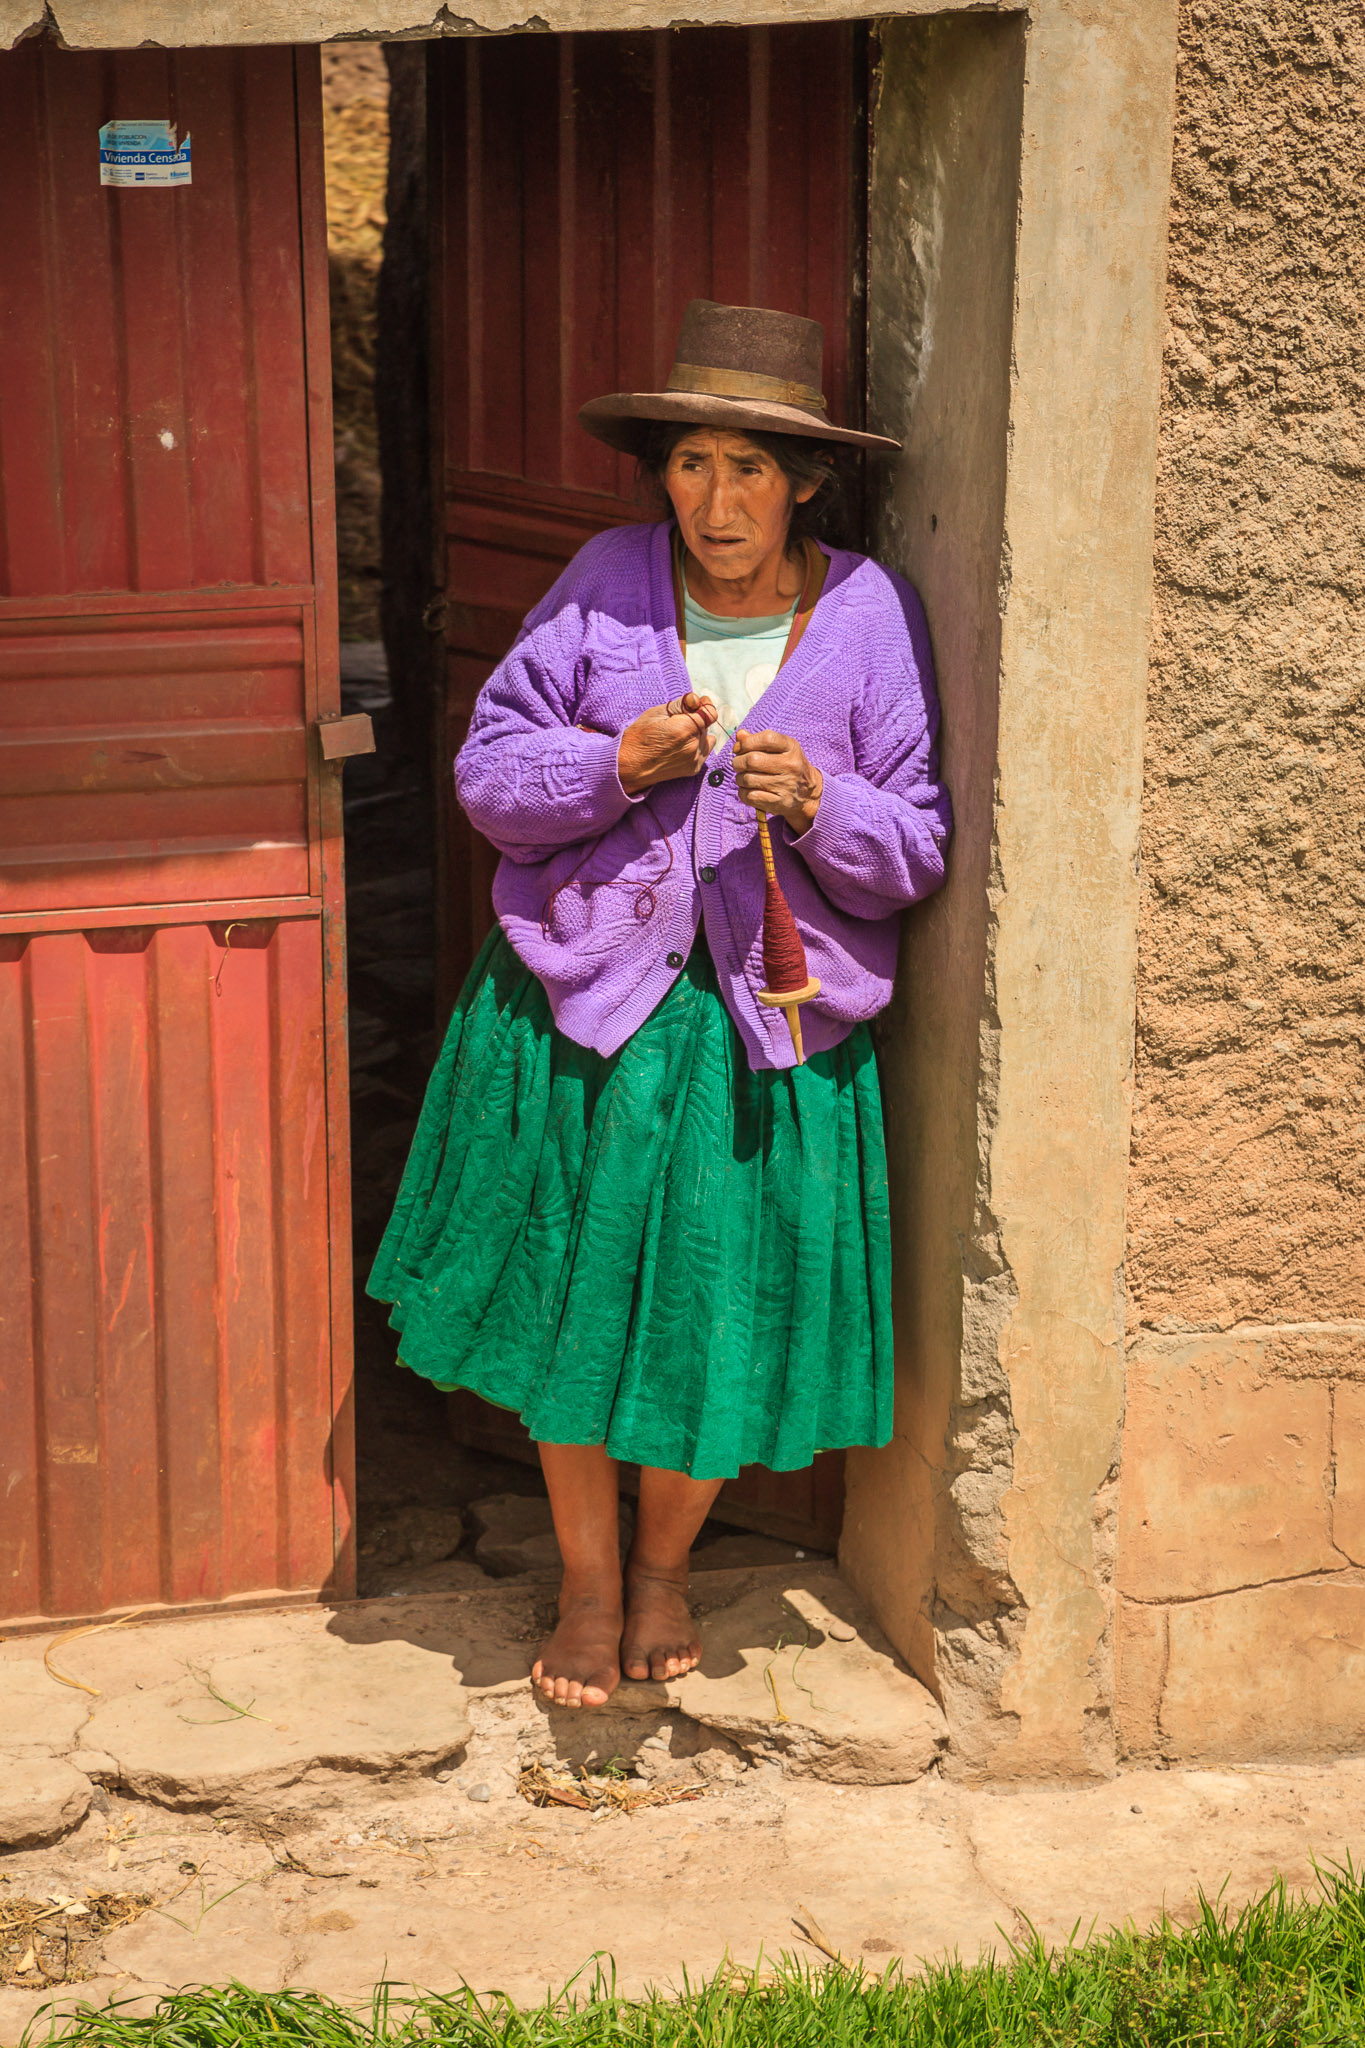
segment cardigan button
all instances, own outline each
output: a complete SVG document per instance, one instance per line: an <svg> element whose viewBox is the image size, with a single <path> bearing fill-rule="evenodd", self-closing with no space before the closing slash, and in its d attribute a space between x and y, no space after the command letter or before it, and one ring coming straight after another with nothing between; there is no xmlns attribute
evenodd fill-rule
<svg viewBox="0 0 1365 2048"><path fill-rule="evenodd" d="M717 767L710 771L707 778L709 784L713 787L718 787L724 782L724 771Z"/></svg>
<svg viewBox="0 0 1365 2048"><path fill-rule="evenodd" d="M700 868L700 879L705 884L713 884L716 880L716 870L713 866L707 865Z"/></svg>
<svg viewBox="0 0 1365 2048"><path fill-rule="evenodd" d="M669 968L676 970L681 969L684 964L684 957L680 952L672 951L666 955L666 963Z"/></svg>

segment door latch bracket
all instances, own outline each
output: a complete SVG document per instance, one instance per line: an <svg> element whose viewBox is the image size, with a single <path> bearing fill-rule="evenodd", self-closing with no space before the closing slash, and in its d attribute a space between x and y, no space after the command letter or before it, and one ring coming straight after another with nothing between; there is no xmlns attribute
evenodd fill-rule
<svg viewBox="0 0 1365 2048"><path fill-rule="evenodd" d="M318 721L318 730L323 761L339 761L353 756L374 753L376 745L371 717L366 713L354 713Z"/></svg>

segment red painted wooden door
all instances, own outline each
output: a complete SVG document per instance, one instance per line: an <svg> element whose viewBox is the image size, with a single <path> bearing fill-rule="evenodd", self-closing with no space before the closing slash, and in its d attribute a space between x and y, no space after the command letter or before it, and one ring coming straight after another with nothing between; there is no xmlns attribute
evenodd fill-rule
<svg viewBox="0 0 1365 2048"><path fill-rule="evenodd" d="M336 769L321 764L317 724L338 711L321 112L316 52L273 50L73 54L36 41L0 58L0 113L9 164L0 192L0 1189L0 1614L65 1616L347 1584L350 1454L340 817ZM181 190L100 188L97 131L107 120L169 118L192 140L193 184Z"/></svg>
<svg viewBox="0 0 1365 2048"><path fill-rule="evenodd" d="M525 614L591 533L643 516L632 466L577 427L576 410L589 396L625 388L660 389L670 367L680 314L691 297L773 306L821 319L826 332L825 387L834 417L858 425L863 415L864 42L852 24L467 39L432 52L438 341L446 659L438 738L440 990L448 1007L492 919L490 891L496 856L457 810L450 772L479 688ZM746 1476L731 1499L761 1525L828 1542L837 1532L842 1497L836 1461L821 1461L812 1475Z"/></svg>

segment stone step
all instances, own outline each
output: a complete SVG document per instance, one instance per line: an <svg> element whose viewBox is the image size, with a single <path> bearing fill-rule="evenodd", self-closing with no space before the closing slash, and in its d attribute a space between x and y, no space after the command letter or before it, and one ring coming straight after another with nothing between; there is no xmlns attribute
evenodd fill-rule
<svg viewBox="0 0 1365 2048"><path fill-rule="evenodd" d="M53 1663L90 1692L60 1683L43 1664L44 1638L17 1638L0 1646L0 1775L32 1763L10 1821L0 1805L0 1843L56 1837L84 1814L79 1777L170 1807L264 1817L281 1804L336 1805L358 1787L490 1775L509 1785L528 1762L576 1767L604 1762L647 1779L723 1777L756 1762L779 1761L787 1773L855 1785L906 1783L931 1769L947 1743L943 1716L832 1565L707 1572L698 1576L693 1593L707 1648L701 1669L674 1683L624 1683L602 1711L550 1708L526 1683L536 1644L553 1622L553 1584L524 1577L479 1590L358 1601L343 1606L141 1620L54 1646Z"/></svg>

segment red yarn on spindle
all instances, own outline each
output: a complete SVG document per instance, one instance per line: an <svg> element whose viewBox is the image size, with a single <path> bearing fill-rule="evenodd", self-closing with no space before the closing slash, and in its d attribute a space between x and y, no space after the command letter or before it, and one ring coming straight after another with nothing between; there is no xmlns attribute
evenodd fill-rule
<svg viewBox="0 0 1365 2048"><path fill-rule="evenodd" d="M764 970L768 992L777 994L804 989L810 979L804 947L790 908L775 879L766 878L763 937Z"/></svg>

